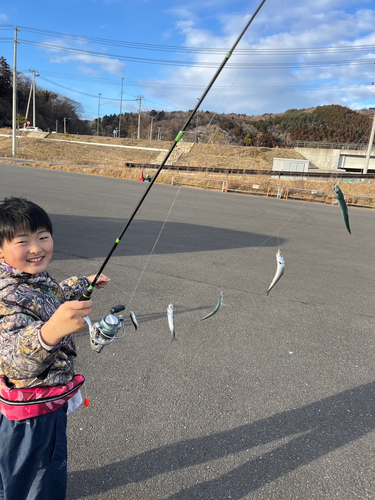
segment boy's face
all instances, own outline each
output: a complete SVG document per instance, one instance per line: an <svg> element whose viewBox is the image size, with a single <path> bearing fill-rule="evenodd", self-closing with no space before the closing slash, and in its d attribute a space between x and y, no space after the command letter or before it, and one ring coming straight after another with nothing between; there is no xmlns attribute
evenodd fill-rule
<svg viewBox="0 0 375 500"><path fill-rule="evenodd" d="M2 248L0 248L0 258L4 259L5 263L21 271L31 274L35 274L43 272L47 267L52 257L53 251L53 240L51 234L45 229L41 228L34 233L25 233L23 230L17 231L15 237L10 241L4 240Z"/></svg>

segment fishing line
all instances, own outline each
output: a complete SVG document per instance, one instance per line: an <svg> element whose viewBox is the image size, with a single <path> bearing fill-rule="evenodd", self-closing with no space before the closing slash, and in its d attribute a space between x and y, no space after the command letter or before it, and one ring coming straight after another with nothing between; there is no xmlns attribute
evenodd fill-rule
<svg viewBox="0 0 375 500"><path fill-rule="evenodd" d="M250 250L255 251L257 250L264 245L268 241L276 235L279 237L278 234L286 225L299 211L304 205L304 204L308 202L304 201L301 205L289 218L277 231L272 234L267 238L258 246ZM240 259L234 264L230 267L235 267L240 263L247 257L245 256Z"/></svg>
<svg viewBox="0 0 375 500"><path fill-rule="evenodd" d="M169 210L162 226L156 240L152 249L148 257L142 272L136 285L134 290L128 303L128 306L130 306L131 302L142 278L149 261L154 251L157 244L162 233L169 216L172 210L179 193L181 188L181 186L180 186L177 192Z"/></svg>
<svg viewBox="0 0 375 500"><path fill-rule="evenodd" d="M109 260L135 216L164 166L171 155L174 149L182 137L186 129L207 95L231 56L233 52L244 35L250 25L264 4L266 0L262 0L255 12L251 17L244 28L231 49L227 54L208 85L186 122L176 137L171 147L149 184L138 203L121 233L116 240L91 284L79 300L89 300L92 294L96 284L101 274Z"/></svg>

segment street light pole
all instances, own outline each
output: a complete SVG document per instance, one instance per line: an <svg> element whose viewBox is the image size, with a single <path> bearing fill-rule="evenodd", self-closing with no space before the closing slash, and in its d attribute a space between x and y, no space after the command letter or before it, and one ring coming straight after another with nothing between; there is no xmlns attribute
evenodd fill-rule
<svg viewBox="0 0 375 500"><path fill-rule="evenodd" d="M100 126L100 99L101 93L99 93L98 111L97 130L97 136L99 136Z"/></svg>
<svg viewBox="0 0 375 500"><path fill-rule="evenodd" d="M151 120L150 135L150 139L149 139L151 142L152 138L152 131L154 116L151 116Z"/></svg>
<svg viewBox="0 0 375 500"><path fill-rule="evenodd" d="M138 101L139 101L139 108L137 114L138 112L138 123L137 138L139 141L140 137L140 127L141 109L141 105L142 99L145 97L141 96L139 96L135 99Z"/></svg>

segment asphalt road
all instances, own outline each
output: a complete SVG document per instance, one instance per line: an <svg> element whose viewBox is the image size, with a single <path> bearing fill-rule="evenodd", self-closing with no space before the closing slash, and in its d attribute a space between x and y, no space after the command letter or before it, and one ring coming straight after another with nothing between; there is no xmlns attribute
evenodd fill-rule
<svg viewBox="0 0 375 500"><path fill-rule="evenodd" d="M94 291L92 321L97 321L117 303L126 303L126 337L104 348L100 355L90 349L87 330L76 335L79 356L75 369L86 376L86 391L91 403L68 416L69 464L68 500L89 499L165 500L224 499L352 500L375 498L374 267L375 211L350 208L349 213L353 237L347 233L338 206L333 206L155 185L104 271L112 280L106 290ZM55 254L49 270L57 278L96 273L146 187L143 183L10 165L1 165L0 196L23 195L43 206L51 215L54 225ZM276 270L276 252L279 246L286 262L285 274L267 297L266 292ZM165 309L173 302L177 341L171 341ZM201 318L213 309L222 290L225 304L215 316L202 322ZM135 332L127 315L133 309L140 325Z"/></svg>

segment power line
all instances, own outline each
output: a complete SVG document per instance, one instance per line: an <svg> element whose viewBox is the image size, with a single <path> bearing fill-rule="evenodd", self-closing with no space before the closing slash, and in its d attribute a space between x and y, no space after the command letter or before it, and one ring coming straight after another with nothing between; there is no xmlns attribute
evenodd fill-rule
<svg viewBox="0 0 375 500"><path fill-rule="evenodd" d="M91 97L93 97L97 98L97 95L96 95L85 93L69 87L67 87L52 81L44 77L40 76L39 77L39 78L52 84L70 91L73 92ZM103 97L103 99L106 99L112 101L120 101L120 99L107 98ZM132 99L130 100L124 100L128 102L132 101L134 101L137 99Z"/></svg>
<svg viewBox="0 0 375 500"><path fill-rule="evenodd" d="M97 43L101 45L107 45L123 47L128 47L136 49L170 52L180 52L214 54L218 54L222 55L227 53L227 48L211 47L178 46L172 45L151 44L125 41L94 37L40 29L28 27L18 26L23 31L37 34L50 35L56 37L88 42ZM252 48L244 49L238 48L235 53L239 54L266 55L278 55L283 54L288 55L308 53L308 54L317 53L336 53L374 51L375 45L348 45L350 46L326 47L309 47L287 48L274 48L256 49Z"/></svg>
<svg viewBox="0 0 375 500"><path fill-rule="evenodd" d="M369 86L364 82L352 82L349 84L338 84L322 85L314 84L299 86L290 85L264 86L217 86L212 88L212 91L222 92L230 90L232 93L253 92L296 91L300 91L340 89L344 89L364 87ZM204 89L204 85L190 85L161 83L140 81L124 81L124 85L131 86L137 86L162 89L186 90L197 91ZM109 84L118 86L118 80L101 79L96 77L70 75L62 73L57 73L45 71L42 74L54 76L58 78L75 80L108 85ZM39 77L50 83L75 92L75 90L43 77ZM92 97L97 97L97 96L76 91L77 92ZM120 99L110 99L114 100L121 100ZM131 99L130 102L136 99Z"/></svg>
<svg viewBox="0 0 375 500"><path fill-rule="evenodd" d="M177 66L184 66L206 68L217 68L217 62L177 61L149 58L141 58L111 54L105 54L98 52L85 50L39 42L36 42L23 39L19 39L20 43L51 49L55 51L76 53L77 54L84 54L107 59L113 59L158 65ZM292 62L238 63L228 63L226 67L237 68L266 69L285 68L309 68L318 67L359 65L374 64L375 58L369 59L333 61L302 62L296 61Z"/></svg>

